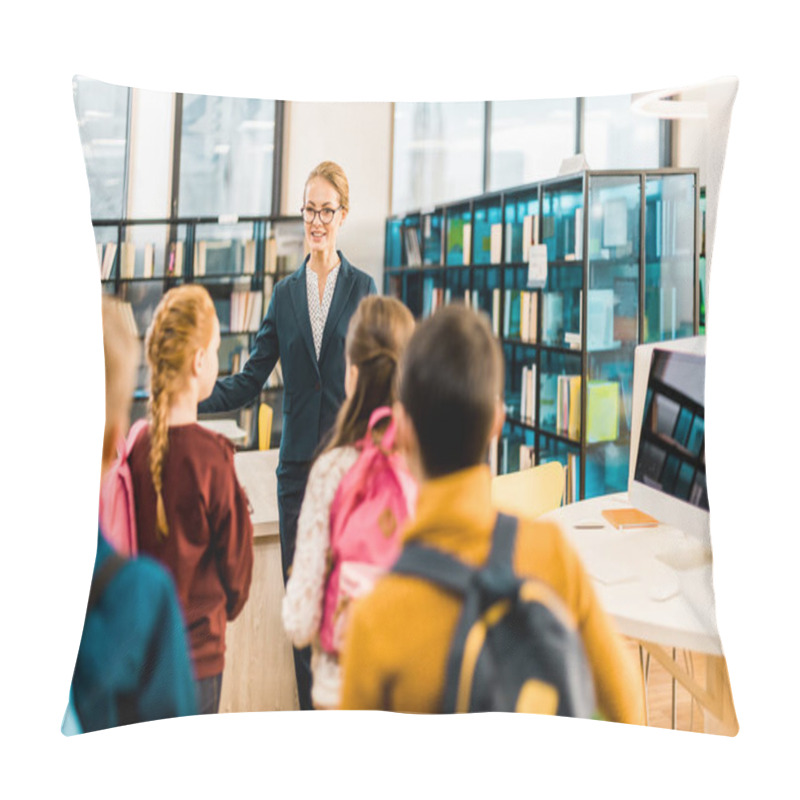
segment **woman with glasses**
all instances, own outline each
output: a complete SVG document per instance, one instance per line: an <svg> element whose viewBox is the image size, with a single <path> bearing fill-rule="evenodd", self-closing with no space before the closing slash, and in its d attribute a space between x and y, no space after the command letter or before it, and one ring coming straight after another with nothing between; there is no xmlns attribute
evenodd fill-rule
<svg viewBox="0 0 800 800"><path fill-rule="evenodd" d="M350 264L336 245L337 235L349 212L349 188L346 176L340 165L325 160L312 170L305 184L302 212L308 254L300 268L275 286L266 315L257 334L253 350L240 373L217 380L212 395L197 406L200 414L238 409L256 399L279 358L284 378L283 421L277 476L281 552L284 584L294 555L298 517L313 456L333 425L344 396L345 359L344 348L349 320L363 296L378 293L372 277ZM293 651L300 709L311 709L310 649Z"/></svg>

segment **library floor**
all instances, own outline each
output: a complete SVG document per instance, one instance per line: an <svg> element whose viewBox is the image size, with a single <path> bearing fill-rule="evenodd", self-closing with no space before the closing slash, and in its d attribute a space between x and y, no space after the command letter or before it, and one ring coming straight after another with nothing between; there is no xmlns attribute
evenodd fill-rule
<svg viewBox="0 0 800 800"><path fill-rule="evenodd" d="M669 729L673 728L673 686L671 676L655 659L651 658L648 671L647 690L649 717L649 726ZM678 683L675 690L676 704L676 730L703 732L704 726L704 718L702 710L692 699L687 690ZM694 671L695 679L702 685L705 680L705 656L696 653L684 655L684 651L678 651L676 658L683 663L684 657L691 658L690 663ZM639 662L639 650L637 642L626 640L634 658Z"/></svg>

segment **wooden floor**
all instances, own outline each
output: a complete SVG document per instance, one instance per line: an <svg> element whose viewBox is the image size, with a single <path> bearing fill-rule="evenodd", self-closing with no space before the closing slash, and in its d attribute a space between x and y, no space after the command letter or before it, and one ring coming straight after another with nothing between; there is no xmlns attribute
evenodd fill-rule
<svg viewBox="0 0 800 800"><path fill-rule="evenodd" d="M647 690L649 721L650 726L669 729L673 728L672 700L673 696L672 678L656 660L651 657L648 671ZM692 699L687 690L677 683L675 688L676 704L676 730L703 732L704 726L704 718L702 710ZM705 683L705 657L701 654L678 650L675 658L685 665L684 658L688 659L688 669L693 669L695 678L701 685ZM639 648L636 642L628 640L628 645L638 664L639 661Z"/></svg>

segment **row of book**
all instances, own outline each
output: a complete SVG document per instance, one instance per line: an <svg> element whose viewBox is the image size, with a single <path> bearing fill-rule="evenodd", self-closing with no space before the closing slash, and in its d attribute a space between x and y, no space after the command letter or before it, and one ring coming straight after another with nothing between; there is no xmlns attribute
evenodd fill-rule
<svg viewBox="0 0 800 800"><path fill-rule="evenodd" d="M201 240L194 244L194 275L199 278L208 275L254 275L256 270L256 242L252 239L242 241L222 240ZM123 280L138 278L149 279L155 277L155 244L147 243L138 248L136 242L124 242L118 247L116 242L96 244L102 281L111 279L117 255L119 255L119 277ZM279 270L288 271L291 263L296 266L296 255L286 253L279 255L276 237L269 237L265 244L265 273L276 274ZM166 268L166 276L179 277L183 274L184 255L184 241L176 241L169 244ZM137 260L141 251L141 261Z"/></svg>
<svg viewBox="0 0 800 800"><path fill-rule="evenodd" d="M513 289L505 289L503 321L503 337L508 338L519 338L522 342L537 343L538 305L538 293L533 291Z"/></svg>
<svg viewBox="0 0 800 800"><path fill-rule="evenodd" d="M489 451L489 464L492 476L514 472L536 466L537 461L535 447L524 442L517 437L502 437L498 440L494 440L491 444Z"/></svg>
<svg viewBox="0 0 800 800"><path fill-rule="evenodd" d="M257 331L261 323L261 317L264 295L257 291L234 290L230 296L230 332L250 332Z"/></svg>
<svg viewBox="0 0 800 800"><path fill-rule="evenodd" d="M587 434L587 443L593 443L616 440L619 436L620 390L618 381L604 380L588 380L587 385L586 412ZM557 375L556 413L556 431L575 441L581 438L581 375Z"/></svg>
<svg viewBox="0 0 800 800"><path fill-rule="evenodd" d="M553 239L556 235L555 216L543 217L541 236L539 214L524 215L520 222L494 223L476 223L476 242L482 254L488 254L488 262L494 264L527 262L531 245L539 245L542 238ZM457 218L449 222L446 249L448 265L469 265L473 263L485 263L486 259L473 251L473 224ZM553 242L553 257L568 260L581 260L583 252L583 207L577 207L572 214L564 216L559 225L560 237ZM412 226L402 228L405 241L406 261L407 266L420 266L422 262L418 229Z"/></svg>

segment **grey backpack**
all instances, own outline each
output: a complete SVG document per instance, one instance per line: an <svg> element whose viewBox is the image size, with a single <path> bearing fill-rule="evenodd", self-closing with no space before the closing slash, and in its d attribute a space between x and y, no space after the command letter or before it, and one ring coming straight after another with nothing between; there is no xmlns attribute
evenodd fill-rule
<svg viewBox="0 0 800 800"><path fill-rule="evenodd" d="M595 716L594 686L581 639L569 612L555 593L541 580L517 577L511 567L518 520L500 513L493 534L491 551L485 566L475 569L438 550L413 543L406 546L391 571L429 580L463 598L463 608L449 652L442 712L447 713L486 711L515 711L589 718Z"/></svg>

